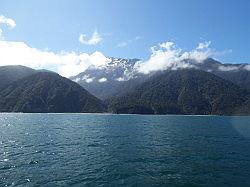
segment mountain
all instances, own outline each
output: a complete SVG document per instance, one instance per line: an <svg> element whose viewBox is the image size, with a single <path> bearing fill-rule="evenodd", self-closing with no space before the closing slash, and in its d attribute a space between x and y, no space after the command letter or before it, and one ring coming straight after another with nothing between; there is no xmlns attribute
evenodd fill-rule
<svg viewBox="0 0 250 187"><path fill-rule="evenodd" d="M113 58L109 58L110 62L106 65L98 67L93 66L89 68L83 72L74 77L70 77L70 79L76 82L86 89L91 93L102 100L106 100L115 96L121 95L134 89L135 87L149 79L152 75L161 73L161 71L154 72L150 74L146 74L138 73L136 68L136 64L141 60L137 59L129 59ZM186 59L181 62L187 66L185 67L201 70L212 73L224 79L232 82L243 88L250 90L250 64L224 64L211 58L208 58L201 62L190 59ZM169 66L168 70L179 69L175 67L176 63L173 63L173 66Z"/></svg>
<svg viewBox="0 0 250 187"><path fill-rule="evenodd" d="M207 114L226 115L250 113L250 109L249 100L250 96L249 92L235 84L211 73L200 70L192 69L183 69L179 70L165 71L157 74L151 77L145 82L138 86L133 91L118 97L114 97L109 100L109 110L115 113L127 113L150 114Z"/></svg>
<svg viewBox="0 0 250 187"><path fill-rule="evenodd" d="M4 88L6 86L13 82L23 78L39 72L46 72L55 73L55 72L44 69L42 69L36 70L25 66L19 65L11 65L7 66L0 66L0 90Z"/></svg>
<svg viewBox="0 0 250 187"><path fill-rule="evenodd" d="M2 90L0 92L0 112L32 112L30 113L38 112L59 112L57 113L66 112L105 112L105 105L98 99L92 95L83 88L76 83L55 73L45 72L38 72L13 82L8 85Z"/></svg>
<svg viewBox="0 0 250 187"><path fill-rule="evenodd" d="M250 91L250 71L246 70L238 70L240 71L223 72L213 72L217 75L238 85L244 88L245 88Z"/></svg>
<svg viewBox="0 0 250 187"><path fill-rule="evenodd" d="M162 71L158 71L148 74L138 73L137 68L138 59L109 58L108 64L96 67L92 66L85 71L76 76L70 78L71 80L64 78L53 72L45 70L35 70L22 66L6 66L0 67L0 111L5 112L100 112L105 112L108 104L110 112L120 113L161 114L217 114L221 115L244 114L250 114L250 64L224 64L213 59L209 58L201 62L188 59L182 61L186 68L175 68L176 63L173 63L173 67L169 66L168 70ZM101 102L97 97L103 100Z"/></svg>
<svg viewBox="0 0 250 187"><path fill-rule="evenodd" d="M86 89L91 93L97 97L101 99L105 99L118 93L123 91L125 87L130 87L131 83L135 84L141 83L143 79L142 80L143 75L137 75L135 76L134 72L134 68L135 64L140 60L138 59L127 59L109 57L109 63L98 67L92 66L83 72L75 76L69 78L76 82ZM133 79L133 81L128 82L126 81Z"/></svg>
<svg viewBox="0 0 250 187"><path fill-rule="evenodd" d="M30 68L23 66L18 65L16 66L12 65L14 66L0 66L0 90L1 90L7 85L8 85L13 82L19 79L21 79L25 77L29 76L37 72L37 71L31 68Z"/></svg>
<svg viewBox="0 0 250 187"><path fill-rule="evenodd" d="M250 90L250 65L248 64L223 64L211 58L208 58L201 63L197 65L196 65L198 70L199 69L209 72L210 72L222 78L230 81L240 86L249 90Z"/></svg>

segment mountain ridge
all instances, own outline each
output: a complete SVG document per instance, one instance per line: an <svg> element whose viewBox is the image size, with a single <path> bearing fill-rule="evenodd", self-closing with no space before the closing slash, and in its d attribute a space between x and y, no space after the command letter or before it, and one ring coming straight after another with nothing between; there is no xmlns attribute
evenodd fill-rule
<svg viewBox="0 0 250 187"><path fill-rule="evenodd" d="M147 81L138 86L136 89L121 96L111 98L108 102L110 102L109 106L109 110L115 113L128 113L151 114L201 114L205 115L209 114L224 115L240 114L249 113L249 108L244 110L240 109L245 107L245 102L247 102L249 98L249 92L229 81L227 81L215 75L201 70L186 69L184 70L178 70L166 71L152 77Z"/></svg>
<svg viewBox="0 0 250 187"><path fill-rule="evenodd" d="M141 61L137 58L135 62L131 63L130 58L127 62L126 59L123 59L119 62L124 63L123 66L129 66L126 64L130 64L129 68L124 69L120 68L120 64L114 68L119 71L119 75L125 76L126 78L118 80L117 78L112 78L114 72L106 72L105 68L98 68L92 67L77 75L73 77L70 77L70 79L76 82L85 88L91 93L100 99L105 100L114 95L119 94L119 92L124 92L123 89L128 89L137 85L143 82L149 78L153 75L165 70L156 71L148 74L139 73L136 69L135 65ZM190 68L197 69L212 73L226 80L228 80L246 89L250 90L250 65L245 63L246 64L224 64L218 61L211 58L208 58L201 62L190 59L184 60L186 65ZM105 81L98 82L98 78L97 80L91 79L96 76L97 74L99 79L103 78ZM168 67L171 68L175 69L174 65L173 67ZM182 69L181 67L176 69Z"/></svg>
<svg viewBox="0 0 250 187"><path fill-rule="evenodd" d="M106 106L100 100L93 96L87 91L76 83L55 73L47 72L41 71L43 72L38 71L38 72L22 78L15 80L3 88L0 92L0 112L28 112L32 113L37 112L84 112L82 113L105 112L106 110Z"/></svg>
<svg viewBox="0 0 250 187"><path fill-rule="evenodd" d="M101 92L103 101L92 95L88 87L83 86L71 80L61 76L56 73L45 70L36 70L22 66L8 66L0 67L0 77L4 77L0 82L2 89L0 91L0 112L88 112L107 112L108 105L108 112L115 113L157 114L183 114L188 115L192 114L197 115L239 115L250 114L250 93L248 87L249 75L249 71L244 68L249 64L237 65L238 69L232 69L230 65L226 65L231 68L229 71L222 71L218 70L221 63L212 59L207 59L207 61L200 65L200 69L196 68L186 68L174 70L170 70L158 71L151 74L142 75L130 74L135 77L123 81L113 80L91 82L92 87L92 91ZM101 78L103 68L94 68L88 71L93 73L100 70L99 75ZM120 71L119 74L115 74L113 78L124 74L124 72ZM135 65L138 61L129 63ZM214 68L212 72L207 70ZM3 80L7 80L4 86ZM187 63L198 63L191 61ZM115 81L120 84L115 85Z"/></svg>

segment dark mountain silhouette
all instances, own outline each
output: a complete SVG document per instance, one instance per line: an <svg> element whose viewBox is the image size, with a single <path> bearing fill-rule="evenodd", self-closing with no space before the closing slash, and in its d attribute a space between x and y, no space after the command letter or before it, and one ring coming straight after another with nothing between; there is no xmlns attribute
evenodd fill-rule
<svg viewBox="0 0 250 187"><path fill-rule="evenodd" d="M93 93L100 93L98 96L105 100L102 102L78 84L53 72L45 70L36 70L22 66L0 66L0 112L105 112L107 104L109 107L109 111L115 113L161 114L216 114L221 115L250 114L250 75L247 69L248 64L224 64L212 59L207 59L202 63L189 61L190 64L196 64L196 68L174 70L158 71L149 75L137 74L134 72L130 74L122 72L132 70L136 60L132 60L131 62L120 59L113 59L108 68L94 69L88 69L81 77L76 76L75 79L81 79L80 82L89 78L87 74L92 76L96 73L96 81L85 82L84 86ZM110 79L103 81L99 80L105 77ZM117 77L122 78L123 75L124 80L117 80ZM128 63L125 67L121 63ZM130 78L124 78L129 74ZM114 74L112 78L112 71ZM114 70L111 69L115 66Z"/></svg>
<svg viewBox="0 0 250 187"><path fill-rule="evenodd" d="M249 101L249 92L233 83L208 72L192 69L185 69L181 70L177 70L165 71L151 77L150 79L138 86L134 90L122 95L123 96L114 97L108 100L110 112L118 113L127 113L150 114L212 114L221 115L244 114L250 114Z"/></svg>
<svg viewBox="0 0 250 187"><path fill-rule="evenodd" d="M18 80L14 81L6 86L0 92L0 111L3 112L64 112L104 112L105 108L104 104L98 99L92 95L83 88L76 83L66 78L62 77L55 73L45 72L38 72ZM32 70L29 72L33 72Z"/></svg>
<svg viewBox="0 0 250 187"><path fill-rule="evenodd" d="M249 90L250 90L250 71L245 67L249 66L250 68L250 65L248 64L223 64L211 58L207 58L203 63L199 64L198 65L198 69L210 72L222 78L230 81L240 86Z"/></svg>
<svg viewBox="0 0 250 187"><path fill-rule="evenodd" d="M21 79L25 77L29 76L37 72L37 71L31 68L30 68L23 66L18 65L16 66L0 66L0 90L1 90L7 85L8 85L13 82L19 79Z"/></svg>

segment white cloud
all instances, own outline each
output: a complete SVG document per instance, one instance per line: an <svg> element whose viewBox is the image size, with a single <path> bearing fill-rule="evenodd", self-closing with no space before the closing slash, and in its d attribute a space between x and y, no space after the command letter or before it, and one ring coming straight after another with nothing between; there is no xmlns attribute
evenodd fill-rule
<svg viewBox="0 0 250 187"><path fill-rule="evenodd" d="M47 69L58 73L63 76L68 77L73 76L85 71L89 67L99 68L104 66L112 60L106 57L105 55L97 51L91 54L80 52L55 52L48 50L42 50L31 47L24 42L6 41L1 37L2 31L0 27L0 66L7 65L21 65L30 67L36 69ZM169 69L188 68L194 66L185 61L187 59L193 59L197 63L202 61L210 56L214 53L209 47L211 42L200 43L197 48L188 52L184 52L180 49L176 48L173 42L165 42L151 48L153 50L149 60L137 62L133 71L138 71L144 73L148 73L153 71ZM81 34L79 40L81 43L89 45L94 45L98 43L103 39L101 37L96 30L88 40L85 35ZM15 21L0 15L0 24L5 24L13 29L16 25ZM117 79L119 81L123 81L129 79L131 76L131 72L124 71L124 76ZM81 79L88 83L92 82L96 78L92 77L84 77ZM138 36L131 40L129 42L138 40L142 37ZM108 80L104 77L98 80L100 82L104 82ZM125 42L119 46L125 46L129 44ZM244 69L250 69L247 65Z"/></svg>
<svg viewBox="0 0 250 187"><path fill-rule="evenodd" d="M83 53L69 52L65 52L55 53L50 51L46 51L35 48L29 47L26 43L22 42L16 42L6 41L0 40L0 47L1 51L0 56L0 66L7 65L22 65L37 69L46 69L51 70L57 72L63 76L67 77L75 75L86 70L89 66L93 66L97 67L107 63L111 60L107 58L100 52L95 52L91 54Z"/></svg>
<svg viewBox="0 0 250 187"><path fill-rule="evenodd" d="M80 78L76 78L72 81L78 82L82 79Z"/></svg>
<svg viewBox="0 0 250 187"><path fill-rule="evenodd" d="M94 31L91 37L90 36L89 40L85 34L80 34L79 38L79 42L86 45L95 45L101 42L103 39L100 34L96 31Z"/></svg>
<svg viewBox="0 0 250 187"><path fill-rule="evenodd" d="M107 78L104 77L100 79L99 78L98 82L102 83L107 81Z"/></svg>
<svg viewBox="0 0 250 187"><path fill-rule="evenodd" d="M205 49L209 47L211 43L211 41L207 41L209 42L199 43L197 48L195 48L199 50L200 49Z"/></svg>
<svg viewBox="0 0 250 187"><path fill-rule="evenodd" d="M79 74L79 73L84 71L90 66L98 67L104 65L111 60L107 58L100 52L95 52L91 54L84 53L68 52L61 52L57 53L47 50L41 50L36 48L32 48L24 42L6 41L2 36L2 30L0 27L0 50L1 48L0 57L0 66L7 65L21 65L30 67L36 69L46 69L57 72L63 76L68 77ZM11 28L14 28L16 25L15 21L9 18L0 15L0 24L5 24ZM95 31L92 36L87 42L87 44L92 45L99 43L102 39L99 34ZM84 38L80 36L81 41L84 43ZM93 80L87 80L90 82Z"/></svg>
<svg viewBox="0 0 250 187"><path fill-rule="evenodd" d="M209 47L211 42L199 43L197 47L193 50L184 52L179 48L177 48L173 42L166 42L164 43L158 44L158 46L153 46L151 49L152 53L149 59L143 62L138 63L137 62L136 67L139 72L147 74L154 71L170 69L188 68L195 67L187 61L187 59L192 60L197 63L201 63L203 61L207 58L213 55L213 50Z"/></svg>
<svg viewBox="0 0 250 187"><path fill-rule="evenodd" d="M232 71L239 70L239 67L235 66L222 66L224 65L218 67L219 72L220 71Z"/></svg>
<svg viewBox="0 0 250 187"><path fill-rule="evenodd" d="M93 82L94 78L88 78L84 81L87 83L89 83Z"/></svg>
<svg viewBox="0 0 250 187"><path fill-rule="evenodd" d="M165 49L168 50L172 50L170 49L174 48L174 43L172 42L167 42L159 44L160 47ZM155 48L151 48L153 52L154 49Z"/></svg>
<svg viewBox="0 0 250 187"><path fill-rule="evenodd" d="M0 16L0 24L5 24L11 28L13 28L17 25L16 24L14 20L10 18L6 18L5 16L1 15Z"/></svg>
<svg viewBox="0 0 250 187"><path fill-rule="evenodd" d="M214 54L216 53L210 48L210 46L211 42L209 41L210 42L199 43L197 47L193 50L189 52L184 52L181 56L182 59L189 59L194 60L199 63L201 63L206 59L209 57L210 57Z"/></svg>
<svg viewBox="0 0 250 187"><path fill-rule="evenodd" d="M87 83L90 83L94 81L95 77L91 77L88 75L84 75L84 76L80 78L77 78L73 81L78 82L83 81Z"/></svg>
<svg viewBox="0 0 250 187"><path fill-rule="evenodd" d="M4 24L11 28L11 29L15 27L16 25L15 21L14 20L10 18L6 18L5 16L1 15L0 16L0 24ZM3 35L3 31L0 27L0 39L4 39Z"/></svg>
<svg viewBox="0 0 250 187"><path fill-rule="evenodd" d="M250 71L250 65L246 65L245 64L244 69Z"/></svg>

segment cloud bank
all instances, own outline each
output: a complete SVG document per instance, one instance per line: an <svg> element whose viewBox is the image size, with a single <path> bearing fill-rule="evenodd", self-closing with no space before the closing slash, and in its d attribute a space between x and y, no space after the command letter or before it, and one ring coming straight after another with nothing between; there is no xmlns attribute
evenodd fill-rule
<svg viewBox="0 0 250 187"><path fill-rule="evenodd" d="M0 40L0 50L1 48L0 57L0 66L7 65L22 65L37 69L46 69L54 71L58 73L63 76L68 77L75 75L86 70L89 66L93 66L97 67L105 64L109 62L109 59L104 56L101 52L95 52L91 54L83 53L69 52L65 52L55 53L50 51L42 50L28 46L25 42L16 42Z"/></svg>
<svg viewBox="0 0 250 187"><path fill-rule="evenodd" d="M30 67L36 69L47 69L58 73L63 76L68 77L78 74L86 70L89 66L96 67L103 66L111 60L109 58L105 57L102 53L97 51L91 54L83 53L84 52L78 53L73 51L69 52L62 52L56 53L51 51L38 49L31 47L24 42L6 41L2 36L2 31L0 27L0 66L9 65L21 65ZM84 35L80 36L79 40L83 43L90 45L94 45L100 42L102 39L99 34L95 31L92 36L89 40L85 40ZM4 24L13 29L16 25L15 21L0 14L0 24Z"/></svg>
<svg viewBox="0 0 250 187"><path fill-rule="evenodd" d="M101 42L103 39L100 34L96 31L94 31L91 37L88 39L86 34L80 34L79 38L79 42L86 45L95 45Z"/></svg>
<svg viewBox="0 0 250 187"><path fill-rule="evenodd" d="M220 66L219 65L218 70L223 71L232 71L239 70L239 67L235 66L222 66L224 65Z"/></svg>
<svg viewBox="0 0 250 187"><path fill-rule="evenodd" d="M108 64L111 60L102 53L97 51L91 54L83 53L84 52L78 53L73 51L71 52L61 52L57 53L50 51L33 48L28 45L24 42L20 42L0 40L0 65L22 65L30 67L36 69L47 69L58 73L63 76L68 77L73 76L85 71L89 67L95 68L102 67ZM184 60L188 59L192 59L196 63L200 63L207 58L213 53L207 44L203 43L199 44L197 48L189 52L184 52L180 49L176 48L173 42L167 42L159 44L158 46L151 47L152 53L149 59L144 61L140 61L136 63L134 67L134 71L142 73L147 74L153 71L163 70L170 69L189 68L193 67L193 65ZM107 81L103 79L99 82L104 82ZM121 79L117 81L122 81ZM92 80L89 80L90 83Z"/></svg>
<svg viewBox="0 0 250 187"><path fill-rule="evenodd" d="M184 51L181 49L176 47L174 43L172 42L167 42L163 43L157 45L159 46L153 46L151 49L151 55L149 59L143 62L138 62L136 65L137 70L141 73L148 74L148 73L160 70L173 69L186 68L190 68L194 66L188 62L187 59L191 60L196 63L202 63L204 60L213 55L213 51L210 47L211 42L209 42L199 43L197 47L193 50L189 51Z"/></svg>
<svg viewBox="0 0 250 187"><path fill-rule="evenodd" d="M17 25L13 19L0 15L0 66L7 65L21 65L30 67L36 69L47 69L58 73L63 76L68 77L73 76L85 71L89 67L95 68L104 67L112 60L99 51L89 54L82 52L68 51L56 52L38 49L30 46L24 42L8 41L1 37L2 30L1 29L1 24L6 24L9 28L13 28ZM147 59L142 61L138 61L133 68L132 73L137 72L146 74L160 70L186 68L192 68L197 64L201 63L206 59L213 56L224 53L214 51L210 47L211 43L210 41L197 44L197 47L190 51L184 51L176 46L173 42L167 42L161 43L151 48L151 56ZM95 45L102 41L102 38L96 30L89 39L84 34L80 34L79 39L80 42L87 45ZM217 69L223 71L229 71L236 70L236 67L230 66L222 66ZM117 81L123 81L129 79L131 72L126 72L125 73L125 77L118 78ZM132 40L129 40L129 42L141 39L142 37L138 36ZM243 68L250 71L250 65L245 65ZM86 77L86 81L93 82L93 78ZM104 77L98 81L100 82L104 82L108 80ZM126 45L129 43L121 43L121 47ZM191 59L192 63L189 63Z"/></svg>
<svg viewBox="0 0 250 187"><path fill-rule="evenodd" d="M250 65L247 65L243 68L246 70L250 71Z"/></svg>

